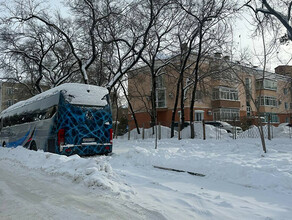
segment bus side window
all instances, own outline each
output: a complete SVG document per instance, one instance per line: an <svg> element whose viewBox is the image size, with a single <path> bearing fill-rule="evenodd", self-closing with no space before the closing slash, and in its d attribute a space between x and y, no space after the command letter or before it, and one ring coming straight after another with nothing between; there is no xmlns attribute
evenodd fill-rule
<svg viewBox="0 0 292 220"><path fill-rule="evenodd" d="M49 108L48 108L44 117L44 119L49 119L50 118L55 114L56 110L56 106L54 106Z"/></svg>
<svg viewBox="0 0 292 220"><path fill-rule="evenodd" d="M8 125L8 117L7 117L3 119L3 127L7 127Z"/></svg>
<svg viewBox="0 0 292 220"><path fill-rule="evenodd" d="M2 130L3 126L3 121L1 117L0 119L0 132Z"/></svg>

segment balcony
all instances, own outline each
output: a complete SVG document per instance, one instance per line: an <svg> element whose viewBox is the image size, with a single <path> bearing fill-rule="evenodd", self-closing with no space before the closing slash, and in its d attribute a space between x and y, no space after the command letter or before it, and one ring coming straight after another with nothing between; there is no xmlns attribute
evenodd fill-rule
<svg viewBox="0 0 292 220"><path fill-rule="evenodd" d="M240 108L240 103L239 99L238 101L222 100L214 100L211 102L212 108Z"/></svg>

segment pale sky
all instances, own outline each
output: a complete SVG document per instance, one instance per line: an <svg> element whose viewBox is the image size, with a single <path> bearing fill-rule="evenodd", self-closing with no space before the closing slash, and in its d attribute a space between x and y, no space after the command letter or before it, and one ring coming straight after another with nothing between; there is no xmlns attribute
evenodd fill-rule
<svg viewBox="0 0 292 220"><path fill-rule="evenodd" d="M247 48L253 55L252 64L256 66L260 66L260 62L259 62L257 57L262 58L263 50L263 45L261 37L252 37L253 32L253 28L247 20L252 21L248 14L243 16L246 18L238 18L236 24L234 24L234 41L238 46L239 50L243 51ZM284 64L292 65L291 59L292 57L292 41L287 45L282 45L276 50L275 50L272 58L268 59L267 66L267 70L274 72L274 68L280 65L286 65ZM283 27L283 34L287 32ZM267 44L269 37L267 35Z"/></svg>

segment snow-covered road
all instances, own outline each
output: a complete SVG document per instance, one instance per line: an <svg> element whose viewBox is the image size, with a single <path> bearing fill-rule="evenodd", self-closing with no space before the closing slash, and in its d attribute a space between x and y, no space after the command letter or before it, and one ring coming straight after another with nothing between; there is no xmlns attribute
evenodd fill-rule
<svg viewBox="0 0 292 220"><path fill-rule="evenodd" d="M154 150L154 140L114 140L114 153L109 156L98 156L82 158L77 155L68 157L40 151L30 151L20 147L14 149L0 148L0 219L106 219L166 219L175 220L179 219L214 220L252 219L257 220L290 220L292 215L292 142L290 138L280 138L267 141L268 154L264 154L260 145L260 139L243 139L233 140L229 138L220 140L209 139L205 141L198 139L193 140L189 139L179 141L174 139L164 139L159 141L158 149ZM203 173L205 177L192 176L188 174L156 169L153 165Z"/></svg>
<svg viewBox="0 0 292 220"><path fill-rule="evenodd" d="M143 206L161 213L168 219L230 220L237 219L250 220L290 220L292 215L292 177L291 173L292 163L292 150L291 139L275 140L267 143L269 154L263 155L259 139L221 140L210 140L206 141L200 140L183 140L179 141L166 139L159 142L158 150L154 150L154 140L130 141L119 140L115 150L118 154L107 158L113 169L128 185L132 186L135 193L132 199ZM153 165L179 169L206 174L205 178L187 174L155 169Z"/></svg>
<svg viewBox="0 0 292 220"><path fill-rule="evenodd" d="M114 197L113 195L98 189L87 188L79 185L61 176L46 175L38 170L30 170L17 163L16 164L9 160L0 160L0 220L19 219L27 220L36 219L63 219L77 220L84 219L163 219L160 214L145 209L130 201L122 200L118 197Z"/></svg>

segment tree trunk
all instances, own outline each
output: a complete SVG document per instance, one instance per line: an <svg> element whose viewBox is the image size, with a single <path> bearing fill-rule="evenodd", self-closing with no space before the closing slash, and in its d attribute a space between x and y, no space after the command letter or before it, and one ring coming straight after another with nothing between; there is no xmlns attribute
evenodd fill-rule
<svg viewBox="0 0 292 220"><path fill-rule="evenodd" d="M115 102L116 106L116 116L115 120L116 118L115 129L115 138L117 138L118 134L118 119L119 115L118 104L118 97L116 94L115 98L116 98Z"/></svg>
<svg viewBox="0 0 292 220"><path fill-rule="evenodd" d="M195 98L197 87L198 82L199 64L201 58L202 48L203 32L202 34L203 25L203 23L200 27L199 35L200 37L199 42L198 55L197 53L196 65L193 74L195 77L194 87L193 87L191 103L190 108L190 122L193 127L195 126L193 126L194 118L193 120L194 114L194 106ZM191 128L191 138L194 139L195 135L194 128Z"/></svg>
<svg viewBox="0 0 292 220"><path fill-rule="evenodd" d="M122 83L120 84L122 88L127 101L132 115L133 117L134 122L137 130L137 133L140 134L140 132L136 117L132 106L127 94L126 95L126 91Z"/></svg>
<svg viewBox="0 0 292 220"><path fill-rule="evenodd" d="M177 109L179 95L180 89L180 78L181 78L180 76L178 83L177 82L176 95L175 100L174 107L172 115L171 128L171 138L174 137L174 129L175 117Z"/></svg>
<svg viewBox="0 0 292 220"><path fill-rule="evenodd" d="M156 100L156 78L155 73L152 73L152 84L151 101L152 108L151 113L151 126L153 127L152 131L153 129L153 135L154 133L154 128L156 125L157 121ZM152 71L154 71L153 69Z"/></svg>
<svg viewBox="0 0 292 220"><path fill-rule="evenodd" d="M181 101L180 99L181 103L180 102L181 106L181 116L180 120L181 126L181 130L185 129L184 128L185 121L184 106L184 97L185 99L184 92L184 83L182 78L181 83Z"/></svg>
<svg viewBox="0 0 292 220"><path fill-rule="evenodd" d="M260 116L259 119L259 125L258 130L259 128L260 137L264 153L267 153L265 141L263 127Z"/></svg>

